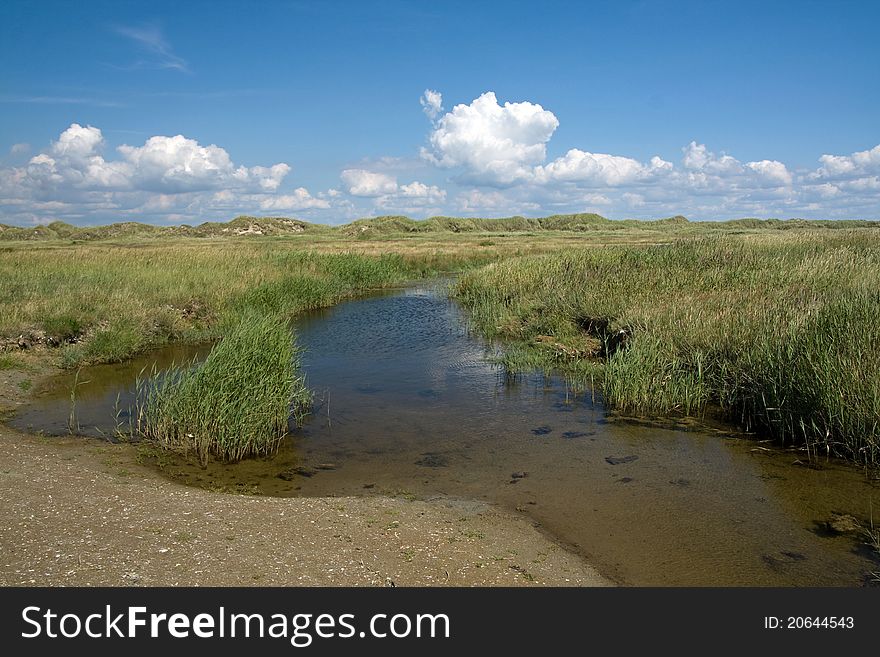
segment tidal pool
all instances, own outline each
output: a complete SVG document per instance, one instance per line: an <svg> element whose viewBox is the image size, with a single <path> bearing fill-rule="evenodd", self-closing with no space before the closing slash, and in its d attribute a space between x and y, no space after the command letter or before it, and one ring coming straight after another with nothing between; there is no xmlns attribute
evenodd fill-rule
<svg viewBox="0 0 880 657"><path fill-rule="evenodd" d="M531 374L509 379L489 360L494 348L468 331L466 315L436 282L386 292L309 314L295 321L308 385L315 391L315 405L304 426L294 429L276 457L201 468L196 463L174 458L163 465L163 473L188 483L218 489L282 496L393 495L487 502L523 514L562 545L577 552L613 580L630 585L861 586L875 584L880 563L858 531L835 531L849 515L868 527L873 513L880 525L880 486L865 471L831 460L809 461L804 454L753 441L732 429L681 423L659 426L609 414L595 393L574 391L562 377ZM210 346L165 350L125 365L90 368L79 373L74 421L80 433L107 437L127 425L135 376L155 361L158 368L204 355ZM67 434L73 376L64 376L44 388L10 423L19 429Z"/></svg>

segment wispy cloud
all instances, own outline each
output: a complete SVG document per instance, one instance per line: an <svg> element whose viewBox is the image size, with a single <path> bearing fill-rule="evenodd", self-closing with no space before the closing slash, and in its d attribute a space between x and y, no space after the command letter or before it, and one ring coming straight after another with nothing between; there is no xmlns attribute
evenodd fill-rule
<svg viewBox="0 0 880 657"><path fill-rule="evenodd" d="M87 105L102 107L122 107L125 105L118 101L87 97L73 96L33 95L0 95L0 103L27 104L64 104Z"/></svg>
<svg viewBox="0 0 880 657"><path fill-rule="evenodd" d="M147 98L177 98L186 99L205 100L225 98L254 96L272 93L272 90L266 89L225 89L223 90L211 90L173 91L165 90L159 91L141 92L133 95L138 97Z"/></svg>
<svg viewBox="0 0 880 657"><path fill-rule="evenodd" d="M145 54L147 58L139 60L127 66L118 66L118 68L129 69L148 68L172 69L187 73L192 73L187 62L181 57L175 54L172 47L165 39L160 28L156 25L126 26L113 26L113 31L135 43Z"/></svg>

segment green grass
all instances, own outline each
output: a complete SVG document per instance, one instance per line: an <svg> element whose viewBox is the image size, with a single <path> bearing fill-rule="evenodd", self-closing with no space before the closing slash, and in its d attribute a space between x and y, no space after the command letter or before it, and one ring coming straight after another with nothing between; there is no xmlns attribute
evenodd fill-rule
<svg viewBox="0 0 880 657"><path fill-rule="evenodd" d="M153 242L122 245L88 244L62 247L20 248L0 253L0 340L40 331L64 344L60 350L62 366L73 368L86 364L122 361L140 352L171 342L195 342L220 337L222 326L229 325L249 310L291 316L303 311L329 305L370 290L425 276L470 257L447 257L438 253L364 255L350 252L318 253L279 240L249 241L231 239L208 242Z"/></svg>
<svg viewBox="0 0 880 657"><path fill-rule="evenodd" d="M247 457L273 455L286 434L291 411L300 419L311 403L311 395L300 373L293 336L287 322L276 316L263 316L252 313L242 317L239 321L212 350L203 363L178 366L158 375L154 374L139 383L139 406L136 430L141 437L154 440L165 449L195 453L203 465L212 457L225 461L237 461Z"/></svg>
<svg viewBox="0 0 880 657"><path fill-rule="evenodd" d="M375 232L374 238L348 236L343 230L312 226L288 233L303 222L243 217L227 224L216 224L210 237L168 237L169 229L126 224L77 230L95 237L86 241L61 240L74 228L54 225L53 240L6 240L0 248L0 346L22 334L61 345L60 362L66 367L124 360L135 354L171 342L195 342L219 338L221 328L250 308L289 315L332 304L372 289L444 272L485 264L504 257L546 252L577 244L600 244L615 240L636 241L667 239L665 232L638 230L563 232L557 231L488 233L441 230L411 233ZM227 228L246 229L259 225L266 235L223 233ZM369 224L385 225L384 221L370 220Z"/></svg>
<svg viewBox="0 0 880 657"><path fill-rule="evenodd" d="M597 215L581 214L532 219L517 217L496 220L435 217L418 223L405 217L375 217L332 229L287 219L241 217L227 224L156 228L133 223L82 229L59 224L33 229L0 229L0 349L24 335L64 344L52 352L65 367L120 361L165 343L222 339L215 362L239 365L221 346L257 317L282 324L302 311L331 305L374 289L447 271L465 271L455 293L471 310L473 324L488 336L504 338L509 346L501 360L510 372L555 367L582 381L596 384L609 404L635 414L700 414L717 406L745 427L874 463L879 461L878 434L880 403L878 324L880 317L880 232L872 222L814 222L746 219L715 224L689 222L681 216L652 222L611 221ZM223 379L200 374L203 393L211 384L224 391ZM0 354L0 369L16 368L17 358ZM191 380L184 368L167 380Z"/></svg>
<svg viewBox="0 0 880 657"><path fill-rule="evenodd" d="M880 462L880 259L880 232L869 229L820 233L706 237L657 246L619 246L505 260L465 274L458 283L454 293L470 310L474 326L487 336L502 338L512 345L502 360L511 371L530 367L559 368L599 386L607 404L632 414L702 414L710 407L721 407L728 416L748 428L873 465ZM616 344L619 334L627 337L622 346Z"/></svg>
<svg viewBox="0 0 880 657"><path fill-rule="evenodd" d="M0 353L0 371L7 370L14 370L23 369L24 365L19 357L10 353Z"/></svg>

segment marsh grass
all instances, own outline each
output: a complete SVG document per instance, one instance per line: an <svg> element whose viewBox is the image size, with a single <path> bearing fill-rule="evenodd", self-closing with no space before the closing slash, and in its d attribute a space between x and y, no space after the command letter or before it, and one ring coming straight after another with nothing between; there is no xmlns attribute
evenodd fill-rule
<svg viewBox="0 0 880 657"><path fill-rule="evenodd" d="M123 361L138 353L171 342L219 340L204 364L188 363L164 373L154 372L139 381L138 407L129 419L132 437L148 438L167 449L195 453L203 463L210 457L228 461L274 453L286 432L290 413L303 414L311 399L300 374L288 324L290 319L303 311L330 305L365 292L473 264L484 264L496 257L494 253L471 254L458 242L441 249L423 243L383 248L385 252L352 253L349 241L320 242L309 236L309 242L279 238L202 241L139 241L112 243L17 245L0 253L0 339L31 333L70 343L55 351L62 366L77 370L87 364ZM76 380L71 391L69 431L77 431ZM0 367L17 367L18 357L4 355Z"/></svg>
<svg viewBox="0 0 880 657"><path fill-rule="evenodd" d="M319 253L302 249L279 240L260 242L228 239L211 242L154 242L119 245L96 244L35 247L25 244L0 256L0 348L4 338L13 339L23 333L46 334L65 344L58 351L62 366L72 369L85 364L123 361L134 355L171 342L195 342L219 338L223 328L250 311L291 316L303 311L333 304L366 291L429 275L445 266L455 267L468 256L446 256L437 253L366 255L351 252ZM4 366L11 367L12 359L4 359Z"/></svg>
<svg viewBox="0 0 880 657"><path fill-rule="evenodd" d="M700 414L717 405L746 428L773 435L784 443L807 444L812 453L833 453L874 465L880 458L880 232L871 229L820 234L727 236L686 240L669 245L611 247L505 260L461 276L454 293L470 309L473 325L487 336L503 338L514 344L505 366L541 365L596 378L607 404L632 414ZM605 344L589 357L561 358L559 349L548 349L548 342L575 345L587 335ZM609 340L623 332L629 339L610 350Z"/></svg>
<svg viewBox="0 0 880 657"><path fill-rule="evenodd" d="M0 250L0 347L22 335L42 335L64 345L57 351L62 367L73 369L81 365L123 361L134 355L171 342L198 342L220 338L221 328L249 309L288 315L333 304L367 291L437 274L480 266L504 257L546 252L577 244L601 244L611 240L657 240L666 236L653 230L576 233L546 232L533 236L517 233L490 234L441 231L426 233L376 233L375 239L354 239L341 231L308 230L296 235L191 238L149 237L153 232L138 232L125 238L82 242L58 241L8 241ZM477 246L490 235L493 246ZM88 233L105 234L97 228Z"/></svg>
<svg viewBox="0 0 880 657"><path fill-rule="evenodd" d="M866 223L742 221L696 226L679 217L656 222L612 222L593 215L569 215L532 221L517 217L498 222L441 218L416 223L394 217L358 222L334 231L302 227L302 234L215 238L227 225L207 226L202 238L145 237L136 225L97 233L93 242L63 242L63 225L41 242L7 241L0 250L0 347L31 331L68 343L56 351L65 367L121 361L160 344L220 339L216 368L183 367L153 383L154 405L166 411L146 415L151 433L168 437L168 444L210 455L212 447L189 445L187 433L169 424L207 426L207 412L197 412L197 393L208 399L213 385L231 413L247 400L233 398L222 368L244 367L245 351L223 355L222 344L260 316L281 323L302 311L330 305L373 289L450 270L465 271L454 292L470 309L473 324L484 334L505 339L512 346L498 358L507 371L562 368L574 381L596 382L606 402L633 414L699 414L717 405L745 427L809 445L812 454L836 452L870 464L879 462L880 383L877 364L880 360L880 231ZM0 369L17 367L17 359L0 354ZM223 438L231 457L240 454L231 435ZM250 229L253 218L243 218L240 227ZM269 392L257 405L271 406Z"/></svg>
<svg viewBox="0 0 880 657"><path fill-rule="evenodd" d="M136 431L140 437L154 440L165 449L195 454L203 465L212 457L225 461L237 461L247 457L273 455L286 434L291 413L299 420L311 404L311 396L299 371L298 354L289 325L282 318L251 313L241 318L214 347L203 363L191 363L174 367L163 373L152 372L150 377L139 380Z"/></svg>

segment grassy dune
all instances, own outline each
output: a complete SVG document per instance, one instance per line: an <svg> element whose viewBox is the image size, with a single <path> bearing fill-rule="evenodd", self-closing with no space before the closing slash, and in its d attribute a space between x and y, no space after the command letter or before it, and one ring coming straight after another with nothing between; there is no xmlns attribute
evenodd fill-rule
<svg viewBox="0 0 880 657"><path fill-rule="evenodd" d="M466 274L457 285L456 296L470 308L475 325L486 335L512 340L505 364L512 370L537 366L560 367L581 378L599 383L608 404L635 414L702 414L710 405L722 407L731 418L786 441L797 441L869 464L880 459L880 231L872 230L788 235L704 238L680 241L671 246L612 247L506 260Z"/></svg>
<svg viewBox="0 0 880 657"><path fill-rule="evenodd" d="M484 233L563 232L673 231L680 232L737 232L759 230L846 229L860 227L880 227L880 221L844 220L825 221L794 219L785 220L748 218L726 221L692 222L682 216L653 220L611 220L595 213L578 213L535 218L517 216L490 219L437 216L422 220L396 215L365 218L339 226L331 226L282 217L239 216L228 222L206 222L196 226L182 225L160 226L135 222L124 222L101 226L75 226L58 221L46 225L23 227L0 224L0 242L62 240L79 242L115 239L174 238L211 238L237 236L279 236L306 235L314 239L354 238L359 239L374 239L386 236Z"/></svg>

